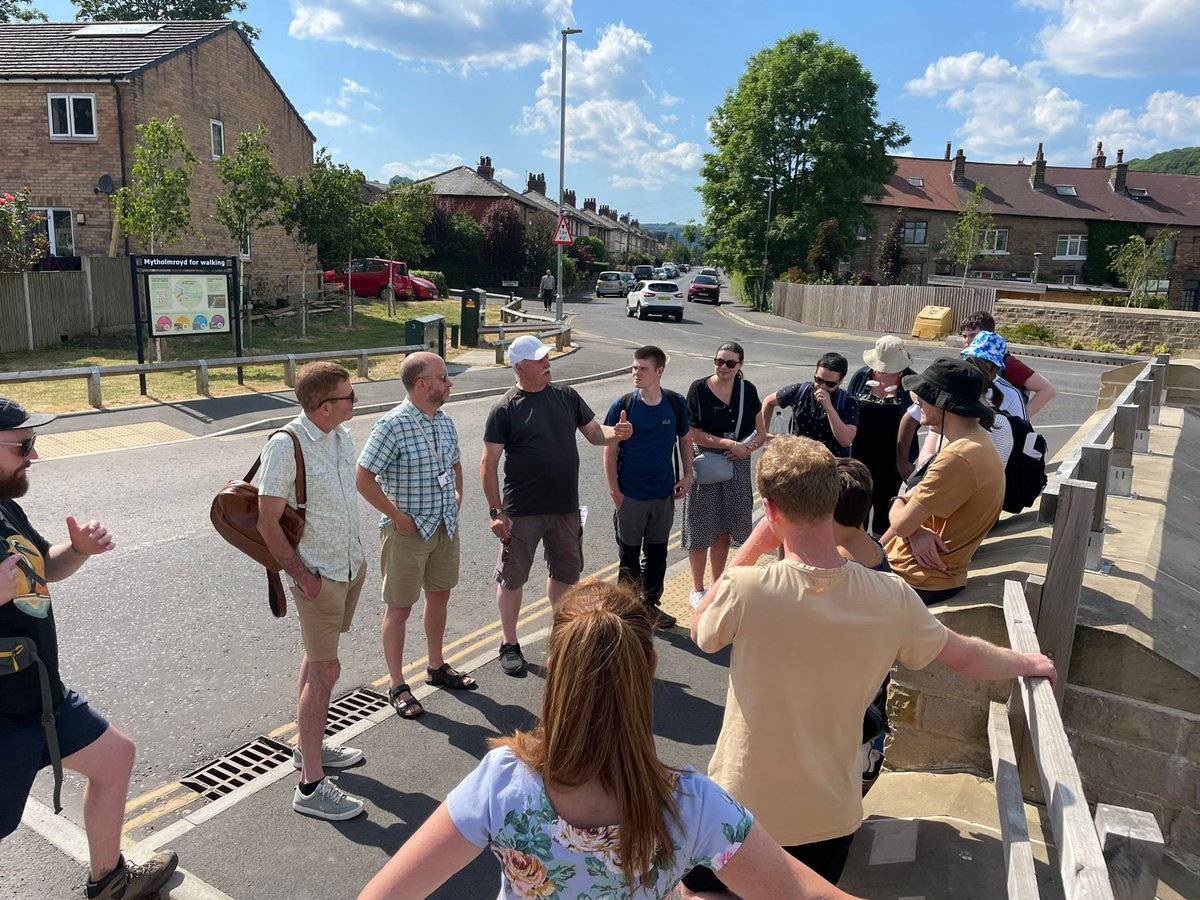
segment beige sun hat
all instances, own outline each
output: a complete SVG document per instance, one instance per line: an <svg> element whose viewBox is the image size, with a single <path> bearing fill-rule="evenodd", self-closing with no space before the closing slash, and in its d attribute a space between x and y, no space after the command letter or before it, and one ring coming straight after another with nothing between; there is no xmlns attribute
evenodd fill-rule
<svg viewBox="0 0 1200 900"><path fill-rule="evenodd" d="M878 339L873 349L864 352L863 357L864 363L874 371L881 374L892 374L900 372L909 367L913 356L905 349L905 343L902 338L892 335L886 335Z"/></svg>

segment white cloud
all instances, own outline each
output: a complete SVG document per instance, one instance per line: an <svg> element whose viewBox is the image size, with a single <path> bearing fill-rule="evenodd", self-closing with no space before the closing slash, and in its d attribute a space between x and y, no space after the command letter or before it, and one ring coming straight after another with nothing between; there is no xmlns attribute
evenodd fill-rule
<svg viewBox="0 0 1200 900"><path fill-rule="evenodd" d="M1115 149L1125 149L1125 159L1143 156L1182 145L1192 146L1200 143L1200 96L1189 96L1173 91L1158 91L1148 96L1144 109L1136 112L1122 108L1108 110L1096 118L1091 127L1095 138L1104 142L1110 158L1115 158Z"/></svg>
<svg viewBox="0 0 1200 900"><path fill-rule="evenodd" d="M638 187L652 189L696 169L700 160L701 146L681 140L664 128L673 125L678 117L660 110L677 104L681 99L652 86L656 76L650 65L652 46L648 38L621 23L607 25L592 48L581 42L568 44L567 79L567 126L566 159L571 162L598 161L616 170L608 182L618 188ZM561 81L561 55L550 53L532 104L523 108L516 132L544 136L550 141L543 148L543 157L558 159L559 104Z"/></svg>
<svg viewBox="0 0 1200 900"><path fill-rule="evenodd" d="M339 95L336 101L337 105L342 108L346 107L356 95L368 95L371 93L370 89L348 78L343 78Z"/></svg>
<svg viewBox="0 0 1200 900"><path fill-rule="evenodd" d="M306 122L319 124L331 127L341 127L350 123L350 118L343 113L333 110L314 110L302 115Z"/></svg>
<svg viewBox="0 0 1200 900"><path fill-rule="evenodd" d="M1023 5L1047 11L1052 18L1038 34L1038 46L1046 64L1066 73L1121 77L1157 74L1177 75L1200 72L1200 54L1195 50L1200 39L1200 0L1019 0Z"/></svg>
<svg viewBox="0 0 1200 900"><path fill-rule="evenodd" d="M421 159L404 162L399 161L387 163L380 168L380 180L387 181L395 174L414 179L422 178L448 170L462 164L464 160L461 156L455 153L435 153Z"/></svg>
<svg viewBox="0 0 1200 900"><path fill-rule="evenodd" d="M482 69L519 67L542 59L550 45L557 46L557 29L573 21L572 0L390 0L341 0L337 3L300 0L294 3L289 35L294 38L341 42L353 47L384 52L402 60L418 60L465 73Z"/></svg>
<svg viewBox="0 0 1200 900"><path fill-rule="evenodd" d="M964 117L958 133L971 153L976 156L1007 158L1016 154L1029 153L1039 141L1059 134L1077 125L1084 105L1060 88L1050 85L1040 76L1038 64L1016 65L998 55L989 56L975 51L957 56L943 57L928 66L921 77L909 81L906 86L910 93L926 96L946 94L945 106Z"/></svg>

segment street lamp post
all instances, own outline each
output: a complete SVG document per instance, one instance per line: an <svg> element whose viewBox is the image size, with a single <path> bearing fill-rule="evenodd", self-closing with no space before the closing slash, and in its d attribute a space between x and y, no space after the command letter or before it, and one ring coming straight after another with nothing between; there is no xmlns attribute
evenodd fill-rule
<svg viewBox="0 0 1200 900"><path fill-rule="evenodd" d="M764 247L762 263L762 282L760 288L760 300L758 308L765 311L765 299L768 262L769 229L771 218L774 183L772 179L768 192L768 202L766 224L766 230L764 233Z"/></svg>
<svg viewBox="0 0 1200 900"><path fill-rule="evenodd" d="M1031 284L1036 284L1038 280L1038 275L1040 266L1041 252L1036 252L1033 254L1034 258L1034 265L1031 280Z"/></svg>
<svg viewBox="0 0 1200 900"><path fill-rule="evenodd" d="M560 222L565 213L564 203L565 195L564 181L565 167L565 136L567 36L582 33L582 29L574 28L561 29L562 40L560 104L560 143L559 166L559 214ZM563 247L560 243L556 248L557 267L556 284L556 318L558 322L563 322Z"/></svg>

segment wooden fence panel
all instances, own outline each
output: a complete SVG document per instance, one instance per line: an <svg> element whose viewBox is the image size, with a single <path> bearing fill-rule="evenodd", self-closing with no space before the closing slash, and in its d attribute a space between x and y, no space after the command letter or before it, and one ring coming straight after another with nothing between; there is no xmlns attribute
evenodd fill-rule
<svg viewBox="0 0 1200 900"><path fill-rule="evenodd" d="M89 328L85 274L81 271L69 272L35 272L29 274L30 305L33 316L33 338L35 348L58 346L64 337L69 338L87 332Z"/></svg>
<svg viewBox="0 0 1200 900"><path fill-rule="evenodd" d="M774 288L774 312L782 317L813 326L860 331L871 331L909 334L915 317L927 305L948 306L953 310L956 324L970 314L979 310L993 311L995 304L995 290L990 288L964 288L896 285L892 286L811 285L776 282Z"/></svg>
<svg viewBox="0 0 1200 900"><path fill-rule="evenodd" d="M124 257L93 257L89 260L92 276L92 288L96 327L100 329L132 325L134 321L128 259Z"/></svg>
<svg viewBox="0 0 1200 900"><path fill-rule="evenodd" d="M0 277L0 353L18 352L28 350L27 320L22 275L18 273L2 273Z"/></svg>

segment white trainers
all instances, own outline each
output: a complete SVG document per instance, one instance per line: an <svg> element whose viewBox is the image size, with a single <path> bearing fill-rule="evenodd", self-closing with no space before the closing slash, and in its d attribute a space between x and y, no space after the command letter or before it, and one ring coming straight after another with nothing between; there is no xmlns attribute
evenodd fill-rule
<svg viewBox="0 0 1200 900"><path fill-rule="evenodd" d="M334 746L323 742L321 756L322 767L337 769L349 767L363 759L364 755L362 750L356 748L341 746ZM302 755L298 745L294 748L292 757L293 765L296 769L302 769Z"/></svg>
<svg viewBox="0 0 1200 900"><path fill-rule="evenodd" d="M364 802L360 799L350 796L336 786L336 779L332 777L324 777L320 782L312 794L305 796L297 785L295 790L292 804L295 811L302 814L333 821L347 820L360 814L364 808Z"/></svg>
<svg viewBox="0 0 1200 900"><path fill-rule="evenodd" d="M703 589L690 591L689 600L689 605L695 610L699 605L708 590L705 588Z"/></svg>

